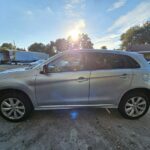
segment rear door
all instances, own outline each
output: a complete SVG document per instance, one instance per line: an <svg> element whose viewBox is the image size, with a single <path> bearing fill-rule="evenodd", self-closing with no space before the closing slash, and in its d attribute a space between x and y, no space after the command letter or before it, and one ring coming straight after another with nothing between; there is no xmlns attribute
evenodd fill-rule
<svg viewBox="0 0 150 150"><path fill-rule="evenodd" d="M99 53L93 54L95 53L89 53L88 56L90 58L90 62L87 63L89 68L90 71L91 69L90 82L90 90L89 103L94 104L115 104L118 102L116 101L120 96L120 95L126 91L130 86L132 79L132 64L130 64L130 58L127 56L109 53Z"/></svg>

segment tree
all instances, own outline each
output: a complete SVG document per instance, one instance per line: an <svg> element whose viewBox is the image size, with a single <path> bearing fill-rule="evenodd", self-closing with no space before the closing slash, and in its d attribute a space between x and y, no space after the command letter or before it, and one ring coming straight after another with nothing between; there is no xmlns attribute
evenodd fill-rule
<svg viewBox="0 0 150 150"><path fill-rule="evenodd" d="M26 51L26 49L24 48L16 48L17 51Z"/></svg>
<svg viewBox="0 0 150 150"><path fill-rule="evenodd" d="M57 51L61 51L68 50L68 41L66 39L62 38L58 39L55 41L55 44Z"/></svg>
<svg viewBox="0 0 150 150"><path fill-rule="evenodd" d="M93 44L87 34L82 33L82 34L79 35L78 40L74 41L70 35L67 39L63 38L60 38L55 41L56 42L50 41L51 42L45 45L42 43L35 43L31 44L28 48L29 51L42 52L48 53L51 56L55 54L55 53L59 51L63 51L71 49L93 49Z"/></svg>
<svg viewBox="0 0 150 150"><path fill-rule="evenodd" d="M49 54L51 56L52 56L57 52L55 46L55 42L51 41L49 41L51 42L45 45L42 43L35 43L31 44L28 48L29 51L36 52L43 52Z"/></svg>
<svg viewBox="0 0 150 150"><path fill-rule="evenodd" d="M15 47L12 43L3 43L0 47L1 49L6 50L15 50L16 49L16 45Z"/></svg>
<svg viewBox="0 0 150 150"><path fill-rule="evenodd" d="M102 46L101 49L106 50L108 48L106 46Z"/></svg>
<svg viewBox="0 0 150 150"><path fill-rule="evenodd" d="M45 47L45 52L51 56L52 56L57 52L55 46L55 42L51 41L50 40L50 44L49 42Z"/></svg>
<svg viewBox="0 0 150 150"><path fill-rule="evenodd" d="M45 52L45 45L42 43L35 43L31 44L28 48L29 51L36 52Z"/></svg>
<svg viewBox="0 0 150 150"><path fill-rule="evenodd" d="M126 31L126 33L123 33L121 36L121 42L122 40L121 48L124 49L128 49L126 48L130 45L142 44L146 45L144 44L150 44L150 22L147 22L145 23L141 26L135 26Z"/></svg>
<svg viewBox="0 0 150 150"><path fill-rule="evenodd" d="M84 49L93 49L93 43L92 43L90 38L89 38L87 34L82 33L82 35L81 33L79 37L81 48Z"/></svg>
<svg viewBox="0 0 150 150"><path fill-rule="evenodd" d="M67 39L68 44L68 48L69 50L76 49L80 49L80 46L79 39L76 41L73 40L71 36L70 35Z"/></svg>
<svg viewBox="0 0 150 150"><path fill-rule="evenodd" d="M81 33L83 34L79 34L78 39L74 41L70 35L67 40L68 42L68 48L71 49L93 49L93 43L92 43L90 38L89 38L87 34Z"/></svg>

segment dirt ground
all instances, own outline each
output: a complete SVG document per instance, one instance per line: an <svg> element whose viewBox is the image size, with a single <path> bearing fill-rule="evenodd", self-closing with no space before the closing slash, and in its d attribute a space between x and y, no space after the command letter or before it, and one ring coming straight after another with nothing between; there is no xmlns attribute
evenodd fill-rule
<svg viewBox="0 0 150 150"><path fill-rule="evenodd" d="M111 110L111 115L104 109L73 109L71 110L64 110L42 111L38 111L34 112L28 120L23 122L17 123L13 123L6 121L0 117L0 150L48 150L110 150L149 150L150 148L150 112L140 119L138 120L128 120L121 117L119 113L115 110Z"/></svg>

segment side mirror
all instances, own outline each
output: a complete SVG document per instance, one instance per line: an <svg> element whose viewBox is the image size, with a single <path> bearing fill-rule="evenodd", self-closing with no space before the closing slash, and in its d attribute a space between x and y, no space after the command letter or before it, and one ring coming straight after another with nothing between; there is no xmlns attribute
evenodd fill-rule
<svg viewBox="0 0 150 150"><path fill-rule="evenodd" d="M40 73L43 74L47 74L54 71L55 70L55 66L51 65L45 65L44 64L43 69Z"/></svg>
<svg viewBox="0 0 150 150"><path fill-rule="evenodd" d="M47 74L49 72L48 69L48 65L44 65L42 71L39 72L42 74Z"/></svg>

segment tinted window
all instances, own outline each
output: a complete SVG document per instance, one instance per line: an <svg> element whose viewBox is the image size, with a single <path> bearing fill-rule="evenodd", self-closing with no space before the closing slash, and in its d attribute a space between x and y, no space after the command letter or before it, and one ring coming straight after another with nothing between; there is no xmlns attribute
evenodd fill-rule
<svg viewBox="0 0 150 150"><path fill-rule="evenodd" d="M137 61L132 58L128 56L123 56L126 66L125 64L125 68L140 68L140 66L137 62Z"/></svg>
<svg viewBox="0 0 150 150"><path fill-rule="evenodd" d="M50 72L65 72L76 71L80 71L84 70L84 63L83 59L84 60L82 55L79 53L69 53L71 54L67 54L63 56L62 56L56 60L55 60L48 65L50 67L48 68L54 69ZM53 67L53 68L51 67L52 65Z"/></svg>
<svg viewBox="0 0 150 150"><path fill-rule="evenodd" d="M90 53L88 54L87 55L86 63L87 65L87 69L91 70L108 69L121 69L134 68L138 68L140 67L138 63L135 60L128 56L124 55L113 54L107 53L106 54L102 53Z"/></svg>

